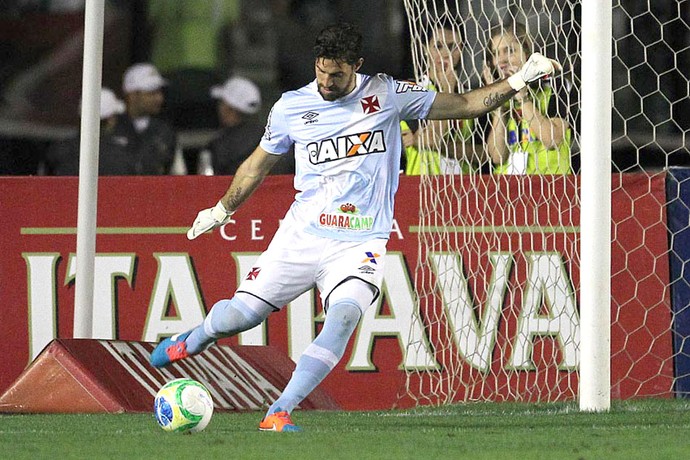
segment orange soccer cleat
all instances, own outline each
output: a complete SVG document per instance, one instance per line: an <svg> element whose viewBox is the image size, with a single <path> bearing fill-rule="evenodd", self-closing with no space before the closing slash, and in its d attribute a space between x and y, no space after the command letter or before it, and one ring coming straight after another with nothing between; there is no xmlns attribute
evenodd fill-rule
<svg viewBox="0 0 690 460"><path fill-rule="evenodd" d="M260 423L259 428L260 431L289 432L299 432L303 430L293 423L288 412L284 411L278 411L266 416Z"/></svg>

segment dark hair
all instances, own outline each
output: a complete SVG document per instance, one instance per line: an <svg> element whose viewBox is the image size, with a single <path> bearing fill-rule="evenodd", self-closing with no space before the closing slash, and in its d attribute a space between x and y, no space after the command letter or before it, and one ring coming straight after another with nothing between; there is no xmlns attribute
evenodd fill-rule
<svg viewBox="0 0 690 460"><path fill-rule="evenodd" d="M328 26L319 33L313 50L316 59L324 58L353 65L362 57L362 36L358 30L354 25L347 23L336 23Z"/></svg>

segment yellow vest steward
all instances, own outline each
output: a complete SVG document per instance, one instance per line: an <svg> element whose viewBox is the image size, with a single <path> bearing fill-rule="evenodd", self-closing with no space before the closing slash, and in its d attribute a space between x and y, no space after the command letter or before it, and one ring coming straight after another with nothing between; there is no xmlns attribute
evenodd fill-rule
<svg viewBox="0 0 690 460"><path fill-rule="evenodd" d="M405 148L406 163L405 170L405 174L414 176L423 174L428 175L436 175L441 174L441 155L439 151L430 149L419 149L413 146ZM453 139L460 137L466 140L472 137L474 125L474 120L460 120L460 127L451 129L451 135L446 137ZM464 161L460 163L462 173L469 173L474 168L468 163ZM405 121L401 121L401 132L409 131L410 127ZM435 85L429 83L425 88L436 91ZM441 148L446 146L437 146Z"/></svg>
<svg viewBox="0 0 690 460"><path fill-rule="evenodd" d="M526 165L523 174L572 174L570 153L572 138L572 129L570 128L566 131L565 138L556 148L547 149L541 141L535 138L534 134L529 128L525 120L516 120L513 116L506 121L507 139L511 155L526 155ZM553 89L548 85L532 93L533 100L537 108L542 114L546 114L550 99L553 94ZM510 157L508 162L494 166L494 174L511 174ZM506 103L506 107L510 107L511 103L515 104L515 108L519 109L518 102L513 100Z"/></svg>

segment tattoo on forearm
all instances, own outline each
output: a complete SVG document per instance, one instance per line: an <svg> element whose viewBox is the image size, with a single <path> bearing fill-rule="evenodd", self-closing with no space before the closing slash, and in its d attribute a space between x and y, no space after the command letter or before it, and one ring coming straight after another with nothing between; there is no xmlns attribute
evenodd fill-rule
<svg viewBox="0 0 690 460"><path fill-rule="evenodd" d="M504 93L490 93L484 100L483 102L485 107L492 107L503 102L506 98L506 94Z"/></svg>
<svg viewBox="0 0 690 460"><path fill-rule="evenodd" d="M244 194L243 189L239 186L229 198L228 202L231 209L235 210L239 207L242 201L242 197Z"/></svg>

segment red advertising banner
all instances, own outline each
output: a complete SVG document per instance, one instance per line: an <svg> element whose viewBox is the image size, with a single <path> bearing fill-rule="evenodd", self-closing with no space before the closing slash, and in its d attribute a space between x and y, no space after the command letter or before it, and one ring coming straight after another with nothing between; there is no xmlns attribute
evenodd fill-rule
<svg viewBox="0 0 690 460"><path fill-rule="evenodd" d="M482 384L503 399L510 399L515 388L527 389L539 378L540 355L555 355L560 365L547 379L554 399L572 398L577 390L577 351L566 347L544 354L544 347L559 347L539 339L516 344L514 340L532 266L558 259L566 291L565 307L577 311L576 295L579 282L577 177L558 178L545 184L540 178L518 177L498 181L480 177L464 177L462 201L449 205L448 216L438 219L459 235L455 248L435 241L434 232L419 232L419 179L402 176L396 206L396 224L388 247L383 302L368 309L341 362L322 386L344 409L379 409L410 406L415 401L404 395L405 368L443 361L436 339L427 340L425 327L412 321L415 308L414 287L420 237L425 245L424 269L431 275L417 280L431 290L449 264L463 264L465 272L477 271L472 285L485 287L473 290L477 303L485 302L494 270L511 268L504 296L494 302L498 310L497 339L489 357L492 382ZM199 210L214 205L229 184L229 177L181 177L102 177L99 181L93 334L98 339L153 342L198 324L215 301L231 296L241 277L248 273L255 258L267 245L295 195L290 176L270 176L227 226L189 242L184 234ZM74 292L78 178L47 177L0 177L2 221L2 323L5 333L0 392L4 391L52 338L71 338L74 330ZM663 216L664 178L658 175L650 184L646 176L625 175L614 186L613 303L612 317L620 323L612 331L614 397L669 394L672 387L670 310L668 295L668 247ZM226 341L230 344L274 346L296 360L317 333L323 319L317 293L310 291L273 316L263 325ZM411 330L417 339L430 344L429 355L404 358L404 347ZM448 299L442 295L420 306L422 319ZM564 227L536 239L530 228L547 228ZM536 370L519 367L518 348ZM475 397L487 391L469 384L468 392ZM458 229L454 215L461 212L466 228ZM514 231L490 232L491 227L518 229ZM520 200L485 199L518 195ZM628 330L642 333L631 343ZM454 259L443 258L444 251L457 253ZM572 328L563 333L575 335L577 313ZM473 244L472 257L461 248Z"/></svg>

